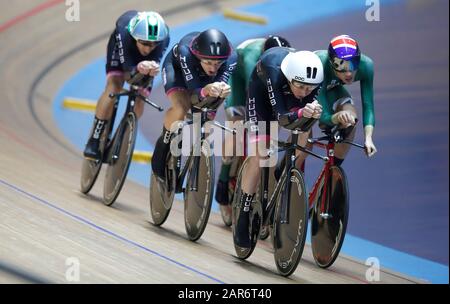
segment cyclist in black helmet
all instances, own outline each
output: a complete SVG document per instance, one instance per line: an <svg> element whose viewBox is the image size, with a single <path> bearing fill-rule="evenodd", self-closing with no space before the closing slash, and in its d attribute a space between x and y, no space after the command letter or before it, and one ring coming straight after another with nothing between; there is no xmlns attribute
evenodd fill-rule
<svg viewBox="0 0 450 304"><path fill-rule="evenodd" d="M184 119L192 105L203 101L207 98L225 99L231 93L231 88L227 83L236 65L237 56L225 34L216 29L209 29L202 32L193 32L186 35L172 48L171 52L167 55L163 64L163 79L166 94L171 102L171 107L166 111L162 134L156 144L152 159L152 171L159 178L165 180L165 161L170 148L170 130L173 123Z"/></svg>

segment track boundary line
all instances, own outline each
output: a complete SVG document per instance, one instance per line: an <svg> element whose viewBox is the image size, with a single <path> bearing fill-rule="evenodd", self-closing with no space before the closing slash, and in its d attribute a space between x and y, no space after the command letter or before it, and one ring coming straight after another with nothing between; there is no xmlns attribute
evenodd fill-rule
<svg viewBox="0 0 450 304"><path fill-rule="evenodd" d="M103 233L115 239L138 248L146 252L151 254L179 267L211 280L217 283L222 284L226 284L226 283L217 278L214 277L194 268L177 261L158 252L120 235L112 231L102 227L80 216L70 212L54 204L36 196L24 190L1 179L0 180L0 184L17 192L41 204L51 208L77 221Z"/></svg>

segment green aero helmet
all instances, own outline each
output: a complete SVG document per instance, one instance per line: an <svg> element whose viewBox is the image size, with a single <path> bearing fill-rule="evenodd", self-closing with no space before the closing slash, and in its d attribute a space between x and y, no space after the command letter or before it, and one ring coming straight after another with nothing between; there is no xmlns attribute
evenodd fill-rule
<svg viewBox="0 0 450 304"><path fill-rule="evenodd" d="M140 12L134 17L130 21L128 25L128 31L133 38L137 40L148 41L152 41L157 42L165 40L169 34L169 30L163 18L156 12L151 11L149 12Z"/></svg>

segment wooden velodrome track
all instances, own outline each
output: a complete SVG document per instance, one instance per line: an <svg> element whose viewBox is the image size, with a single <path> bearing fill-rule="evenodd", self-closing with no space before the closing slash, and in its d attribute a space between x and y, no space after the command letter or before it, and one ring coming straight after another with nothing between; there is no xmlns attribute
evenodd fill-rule
<svg viewBox="0 0 450 304"><path fill-rule="evenodd" d="M67 258L74 257L80 261L81 283L368 283L365 278L367 267L364 263L342 255L331 269L323 270L315 266L309 247L305 248L303 258L296 272L288 279L277 274L269 242L261 242L249 260L244 263L235 257L230 230L224 227L219 215L213 214L202 238L194 244L185 237L182 204L176 204L164 228L157 228L149 224L148 189L129 181L125 185L119 199L113 207L106 207L100 201L102 181L93 189L91 197L79 193L79 180L81 153L68 142L55 126L52 116L52 101L58 88L81 67L104 54L107 38L117 17L128 8L149 9L136 0L121 1L96 0L81 3L81 22L68 23L64 18L67 7L62 3L50 7L31 17L21 20L0 32L0 92L2 106L0 120L0 283L42 282L66 283ZM163 2L157 0L151 9L165 12L168 23L174 26L225 7L225 1L186 1L181 8L178 1L169 0ZM23 0L19 1L1 1L0 24L49 1ZM381 283L415 283L419 281L382 269ZM243 1L226 1L226 7L244 5Z"/></svg>

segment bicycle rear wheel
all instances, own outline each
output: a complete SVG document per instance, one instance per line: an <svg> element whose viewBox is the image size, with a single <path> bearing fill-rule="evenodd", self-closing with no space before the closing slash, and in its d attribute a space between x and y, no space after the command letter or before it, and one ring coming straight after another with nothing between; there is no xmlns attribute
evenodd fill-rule
<svg viewBox="0 0 450 304"><path fill-rule="evenodd" d="M306 238L308 222L308 203L306 189L303 175L297 168L293 168L288 176L284 180L280 191L277 198L277 204L274 217L273 238L275 263L280 274L284 276L289 276L295 271L301 258L303 251Z"/></svg>
<svg viewBox="0 0 450 304"><path fill-rule="evenodd" d="M81 192L85 194L89 193L96 181L102 166L102 160L90 160L83 157L82 166L80 184ZM105 148L108 138L109 133L109 129L111 125L111 122L109 122L106 127L100 139L100 147L101 155L104 155Z"/></svg>
<svg viewBox="0 0 450 304"><path fill-rule="evenodd" d="M322 268L328 268L333 264L339 254L342 245L344 240L347 226L349 209L349 202L347 180L344 172L340 167L334 166L330 168L330 177L328 182L327 191L324 191L323 183L321 188L318 193L320 194L313 208L312 214L311 233L312 250L315 261L318 266ZM321 202L323 195L327 195L325 198L325 205L323 210L321 210Z"/></svg>
<svg viewBox="0 0 450 304"><path fill-rule="evenodd" d="M251 204L250 223L249 232L251 243L251 247L249 248L241 247L235 244L234 245L237 256L241 259L247 259L252 253L256 246L261 226L262 218L262 210L261 205L255 198ZM243 163L241 167L236 181L235 192L233 196L232 207L232 232L234 237L235 231L235 226L237 221L237 217L240 211L239 200L242 194L241 186L242 180L242 176L244 169L248 164L249 157Z"/></svg>
<svg viewBox="0 0 450 304"><path fill-rule="evenodd" d="M154 225L159 226L163 224L166 220L170 212L174 199L176 189L176 185L177 173L175 169L177 158L172 156L170 152L168 153L166 164L166 179L165 184L158 180L154 174L152 174L150 185L150 211Z"/></svg>
<svg viewBox="0 0 450 304"><path fill-rule="evenodd" d="M194 156L191 162L187 176L187 181L184 196L184 209L185 227L188 237L191 241L195 241L199 239L205 230L209 217L210 213L214 188L214 160L211 153L211 149L209 143L206 141L202 141L201 156ZM194 177L194 165L196 157L199 157L198 164L198 183L196 191L193 189Z"/></svg>
<svg viewBox="0 0 450 304"><path fill-rule="evenodd" d="M113 204L117 198L126 179L127 173L132 159L137 133L136 115L131 111L121 123L117 130L110 148L108 160L109 162L105 177L103 197L104 204L109 206Z"/></svg>

